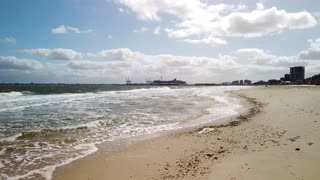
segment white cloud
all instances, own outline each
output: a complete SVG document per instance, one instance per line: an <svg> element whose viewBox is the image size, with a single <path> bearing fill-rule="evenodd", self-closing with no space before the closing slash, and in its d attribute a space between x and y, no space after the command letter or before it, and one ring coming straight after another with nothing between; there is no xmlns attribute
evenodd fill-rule
<svg viewBox="0 0 320 180"><path fill-rule="evenodd" d="M254 48L248 48L238 49L234 54L237 58L239 62L241 62L247 66L252 64L256 68L266 67L279 68L287 69L291 66L306 66L307 74L311 75L320 72L320 66L316 64L320 64L320 39L315 40L309 40L310 46L311 47L306 50L301 51L298 55L288 56L281 56L275 55L268 51L262 49Z"/></svg>
<svg viewBox="0 0 320 180"><path fill-rule="evenodd" d="M289 13L284 10L279 10L274 7L273 8L262 10L258 9L250 12L232 13L221 20L221 24L225 23L225 26L223 28L224 34L228 36L258 37L271 33L276 32L280 32L286 29L301 29L313 27L317 24L316 19L308 12L304 11L293 13Z"/></svg>
<svg viewBox="0 0 320 180"><path fill-rule="evenodd" d="M62 34L73 33L80 34L87 33L91 33L92 31L91 29L85 30L81 30L77 28L69 26L62 25L56 28L54 28L51 30L52 34Z"/></svg>
<svg viewBox="0 0 320 180"><path fill-rule="evenodd" d="M289 12L279 9L276 7L267 8L261 3L257 3L257 8L249 11L248 7L242 4L237 5L229 4L211 4L206 1L196 0L177 0L173 1L163 0L150 0L146 1L136 0L114 0L117 2L125 6L135 13L138 19L152 21L161 21L161 15L165 14L173 16L177 21L172 27L168 27L166 31L171 38L176 38L189 39L195 36L207 38L212 37L218 38L219 37L258 37L267 35L273 33L279 33L285 30L296 29L302 29L314 27L317 23L315 17L310 13L306 11L293 12Z"/></svg>
<svg viewBox="0 0 320 180"><path fill-rule="evenodd" d="M310 49L303 51L299 54L299 58L301 59L310 60L320 60L320 48L310 48Z"/></svg>
<svg viewBox="0 0 320 180"><path fill-rule="evenodd" d="M75 51L71 49L55 48L57 49L36 48L38 49L25 49L21 51L23 53L44 57L51 60L76 60L81 59L86 56L87 56L91 57L96 55L89 53L88 54Z"/></svg>
<svg viewBox="0 0 320 180"><path fill-rule="evenodd" d="M63 25L60 26L56 28L54 28L50 31L54 34L62 34L67 33L67 30L65 26Z"/></svg>
<svg viewBox="0 0 320 180"><path fill-rule="evenodd" d="M103 50L98 53L98 57L102 57L102 59L93 61L71 61L68 65L70 71L74 71L80 74L86 73L97 79L105 78L109 78L115 81L121 79L118 83L126 77L130 76L136 82L143 82L147 78L156 79L162 76L166 79L178 78L186 80L190 83L199 82L215 82L230 81L236 79L245 79L252 78L252 80L269 79L280 78L284 73L288 73L290 66L301 65L305 65L314 72L317 68L310 68L310 62L300 60L295 57L285 56L277 56L261 49L239 49L233 56L227 55L219 55L215 57L195 56L180 56L169 54L160 54L152 55L130 50L126 48L116 49ZM249 59L245 64L242 59Z"/></svg>
<svg viewBox="0 0 320 180"><path fill-rule="evenodd" d="M158 35L160 34L161 28L162 27L159 26L155 27L155 28L153 32L153 34Z"/></svg>
<svg viewBox="0 0 320 180"><path fill-rule="evenodd" d="M291 56L278 56L271 53L271 52L260 49L254 48L247 48L243 49L239 49L234 53L237 57L239 62L242 62L246 60L249 62L243 63L244 67L252 74L248 77L254 77L256 81L258 76L259 77L264 80L269 79L277 79L283 76L284 73L289 73L289 67L296 66L305 66L306 70L306 78L319 73L320 69L320 60L307 60L301 59L299 55Z"/></svg>
<svg viewBox="0 0 320 180"><path fill-rule="evenodd" d="M148 28L144 27L139 28L141 29L135 29L132 31L136 33L143 32L147 32L148 30Z"/></svg>
<svg viewBox="0 0 320 180"><path fill-rule="evenodd" d="M114 37L110 34L108 34L107 37L108 39L112 39Z"/></svg>
<svg viewBox="0 0 320 180"><path fill-rule="evenodd" d="M310 39L310 40L307 41L310 43L310 47L313 48L320 47L320 38L319 38L315 40Z"/></svg>
<svg viewBox="0 0 320 180"><path fill-rule="evenodd" d="M314 75L319 74L320 70L320 61L310 61L309 65L307 66L305 70L309 75L309 77Z"/></svg>
<svg viewBox="0 0 320 180"><path fill-rule="evenodd" d="M309 40L310 46L310 48L306 50L303 51L298 55L300 59L309 60L320 60L320 37L319 39L313 40Z"/></svg>
<svg viewBox="0 0 320 180"><path fill-rule="evenodd" d="M222 73L216 74L217 72L230 71L234 71L231 76L236 75L241 71L238 67L239 65L233 56L219 56L215 58L194 56L179 56L167 54L150 55L135 51L125 48L120 49L115 49L103 50L98 53L98 55L102 60L86 61L70 61L67 66L73 71L85 71L96 78L101 79L101 76L106 77L112 77L116 79L128 77L126 76L134 77L135 81L143 81L147 77L155 79L160 77L162 74L166 79L177 78L184 79L189 81L189 83L194 82L203 82L207 80L213 81L212 77L218 78L225 78Z"/></svg>
<svg viewBox="0 0 320 180"><path fill-rule="evenodd" d="M43 68L43 65L39 62L35 60L27 59L19 59L13 56L0 56L0 70L34 70Z"/></svg>
<svg viewBox="0 0 320 180"><path fill-rule="evenodd" d="M235 54L242 55L246 56L250 58L255 58L260 56L258 55L264 55L268 52L265 52L264 50L256 48L242 48L244 49L239 49L235 52L237 53Z"/></svg>
<svg viewBox="0 0 320 180"><path fill-rule="evenodd" d="M91 61L73 61L69 63L68 66L73 69L84 70L92 70L90 69L96 70L105 69L107 64L105 62Z"/></svg>
<svg viewBox="0 0 320 180"><path fill-rule="evenodd" d="M61 61L57 63L48 62L44 71L48 74L56 74L55 77L59 76L61 81L77 82L114 83L123 83L124 79L129 76L135 82L144 82L145 78L157 79L162 76L166 79L171 79L176 78L185 80L189 83L202 82L218 82L229 81L237 79L246 79L259 80L276 79L282 77L284 73L288 73L290 66L302 65L306 66L306 76L309 76L320 71L320 61L314 60L312 61L299 59L299 55L293 56L277 56L268 51L262 49L252 48L239 49L232 54L222 55L220 54L214 57L196 56L182 56L170 54L147 54L126 48L102 50L96 53L84 53L69 49L59 49L33 49L23 50L22 52L33 55L44 57L48 59L54 59L79 60L77 61ZM6 60L0 64L0 73L7 69L30 69L43 66L39 62L32 60L17 60L11 57L10 63ZM317 46L319 40L310 40L310 47ZM95 58L87 61L86 57L93 57Z"/></svg>
<svg viewBox="0 0 320 180"><path fill-rule="evenodd" d="M83 59L84 58L95 58L99 56L95 53L81 53ZM80 53L79 51L78 53Z"/></svg>
<svg viewBox="0 0 320 180"><path fill-rule="evenodd" d="M210 37L208 37L201 39L186 39L183 41L188 43L195 44L202 44L214 46L221 45L225 45L228 43L223 39L222 39L214 37L208 36Z"/></svg>
<svg viewBox="0 0 320 180"><path fill-rule="evenodd" d="M99 53L99 57L103 57L103 61L71 61L68 66L74 71L85 71L91 75L95 74L95 78L98 79L102 76L105 78L123 79L129 75L136 82L143 82L146 77L153 79L156 79L162 76L166 79L170 79L177 78L186 80L190 83L195 82L216 82L240 77L247 78L243 74L249 70L237 62L237 57L224 55L220 55L217 57L189 56L179 56L168 54L164 54L150 55L135 51L125 48L120 49L114 49L104 50Z"/></svg>
<svg viewBox="0 0 320 180"><path fill-rule="evenodd" d="M124 13L126 11L122 8L118 8L118 10L120 13Z"/></svg>
<svg viewBox="0 0 320 180"><path fill-rule="evenodd" d="M124 8L118 8L118 11L122 14L130 14L129 10Z"/></svg>
<svg viewBox="0 0 320 180"><path fill-rule="evenodd" d="M103 50L98 53L100 57L102 57L106 60L110 60L121 61L128 60L141 55L140 53L131 51L130 49L126 48L119 48L121 49L104 50Z"/></svg>
<svg viewBox="0 0 320 180"><path fill-rule="evenodd" d="M238 49L235 54L242 58L248 59L249 60L255 64L261 65L265 65L281 67L298 66L302 65L306 65L309 64L305 61L299 59L295 56L278 56L274 55L267 51L261 49L253 48L246 48L242 49Z"/></svg>
<svg viewBox="0 0 320 180"><path fill-rule="evenodd" d="M11 43L15 44L16 43L16 39L13 37L6 37L2 39L0 39L0 42Z"/></svg>
<svg viewBox="0 0 320 180"><path fill-rule="evenodd" d="M264 10L264 6L263 3L256 3L257 9L260 10Z"/></svg>

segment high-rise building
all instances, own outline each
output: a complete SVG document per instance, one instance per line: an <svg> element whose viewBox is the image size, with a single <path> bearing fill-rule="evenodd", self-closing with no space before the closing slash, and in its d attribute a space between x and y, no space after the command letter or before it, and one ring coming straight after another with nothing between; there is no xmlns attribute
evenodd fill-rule
<svg viewBox="0 0 320 180"><path fill-rule="evenodd" d="M290 81L291 75L289 74L285 74L284 77L284 81Z"/></svg>
<svg viewBox="0 0 320 180"><path fill-rule="evenodd" d="M296 82L301 83L304 81L305 75L305 67L303 66L297 66L295 67L291 67L290 70L290 79L292 82Z"/></svg>

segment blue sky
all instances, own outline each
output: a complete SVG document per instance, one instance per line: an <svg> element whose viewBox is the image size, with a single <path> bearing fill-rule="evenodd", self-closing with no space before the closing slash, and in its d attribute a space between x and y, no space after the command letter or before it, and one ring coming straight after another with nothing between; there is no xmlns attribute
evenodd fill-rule
<svg viewBox="0 0 320 180"><path fill-rule="evenodd" d="M1 0L0 5L0 82L34 82L97 83L123 83L126 77L130 77L134 82L142 82L147 78L157 79L161 76L167 79L176 78L183 79L191 83L198 82L217 82L230 81L236 79L250 79L255 80L277 78L288 72L288 67L296 65L306 65L306 77L320 73L320 31L319 26L320 8L320 2L294 0L270 0L266 1L236 0L178 0L174 1L160 0L70 0L32 0L28 1L10 0Z"/></svg>

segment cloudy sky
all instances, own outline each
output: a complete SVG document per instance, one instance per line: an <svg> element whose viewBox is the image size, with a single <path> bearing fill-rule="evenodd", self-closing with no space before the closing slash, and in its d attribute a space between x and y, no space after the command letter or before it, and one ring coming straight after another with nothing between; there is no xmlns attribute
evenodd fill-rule
<svg viewBox="0 0 320 180"><path fill-rule="evenodd" d="M284 73L288 73L290 66L302 65L306 67L306 77L320 73L320 1L310 0L207 0L57 0L53 1L45 0L0 0L0 82L75 83L124 83L127 76L134 82L144 82L146 78L157 79L161 76L165 79L179 78L189 83L204 82L212 82L216 83L238 79L264 80L271 79L279 79Z"/></svg>

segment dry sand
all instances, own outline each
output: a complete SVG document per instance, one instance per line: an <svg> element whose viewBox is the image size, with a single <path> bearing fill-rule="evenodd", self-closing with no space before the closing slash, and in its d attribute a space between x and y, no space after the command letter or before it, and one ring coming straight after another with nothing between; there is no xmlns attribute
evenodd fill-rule
<svg viewBox="0 0 320 180"><path fill-rule="evenodd" d="M227 126L212 127L208 126L171 134L143 141L126 147L111 153L107 153L102 151L76 161L68 165L58 168L54 173L53 179L99 180L104 179L111 180L134 179L206 179L229 180L252 179L256 180L263 179L320 179L320 125L320 87L271 86L271 87L259 87L233 92L233 94L241 97L250 108L250 112L235 119L240 122L231 123Z"/></svg>

